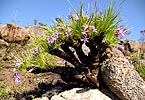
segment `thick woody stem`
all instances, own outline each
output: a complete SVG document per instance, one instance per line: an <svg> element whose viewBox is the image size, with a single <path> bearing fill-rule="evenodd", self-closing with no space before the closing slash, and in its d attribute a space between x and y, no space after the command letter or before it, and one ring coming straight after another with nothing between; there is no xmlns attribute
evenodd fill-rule
<svg viewBox="0 0 145 100"><path fill-rule="evenodd" d="M73 47L75 50L78 57L79 58L76 58L76 57L73 53L73 56L71 52L69 55L71 56L75 59L79 59L81 62L81 63L85 63L84 64L88 61L88 57L86 56L82 50L82 46L83 42L78 40L72 39L68 39L66 40L65 41L65 46L68 46ZM68 55L69 52L71 51L65 50L65 51ZM65 48L66 49L66 47ZM63 49L64 49L64 48L63 48ZM67 53L67 52L68 52L68 53ZM74 57L75 57L75 58L74 58Z"/></svg>
<svg viewBox="0 0 145 100"><path fill-rule="evenodd" d="M75 66L75 67L79 67L80 64L76 61L73 59L71 59L73 58L69 56L69 55L62 51L58 49L54 49L48 52L51 53L49 54L55 55L69 62Z"/></svg>
<svg viewBox="0 0 145 100"><path fill-rule="evenodd" d="M74 52L70 50L69 45L65 44L61 46L61 47L65 53L69 55L71 58L72 56L72 60L73 58L77 63L81 63L79 61L74 54Z"/></svg>
<svg viewBox="0 0 145 100"><path fill-rule="evenodd" d="M76 51L76 55L77 53L79 60L82 62L80 63L87 64L88 62L88 56L84 54L83 50L82 49L82 44L83 43L79 42L79 45L75 45L74 48Z"/></svg>

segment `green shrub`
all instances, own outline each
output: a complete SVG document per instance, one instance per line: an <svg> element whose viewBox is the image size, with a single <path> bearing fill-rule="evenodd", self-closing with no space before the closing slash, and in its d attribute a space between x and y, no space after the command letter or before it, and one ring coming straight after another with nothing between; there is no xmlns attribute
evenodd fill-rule
<svg viewBox="0 0 145 100"><path fill-rule="evenodd" d="M80 11L73 13L70 14L67 22L63 21L64 20L60 18L56 18L56 22L55 25L49 27L42 25L40 27L47 31L45 38L39 38L35 35L31 36L32 42L29 49L29 50L23 53L24 56L16 58L15 60L20 60L21 64L17 64L21 66L18 67L26 69L32 67L38 69L45 69L52 68L53 65L54 67L54 61L53 57L54 55L64 59L74 65L76 69L83 72L82 66L84 66L88 68L96 68L97 65L95 64L98 58L104 51L107 47L112 46L116 45L115 44L120 42L120 39L124 37L124 35L127 31L126 27L121 27L119 24L121 20L118 16L119 15L119 11L115 11L112 1L110 1L110 5L109 6L105 11L101 13L96 9L92 10L92 14L87 14L87 13L83 11L83 3L80 7ZM85 55L81 48L84 43L88 47L89 47L90 51L89 56ZM74 48L78 57L78 58L73 54L75 53L68 48L70 47ZM49 60L49 63L46 63L46 60ZM95 65L95 67L91 67L94 66Z"/></svg>
<svg viewBox="0 0 145 100"><path fill-rule="evenodd" d="M54 57L47 53L46 51L47 50L42 47L44 47L43 42L46 39L41 39L36 36L36 34L33 34L33 36L31 36L32 41L31 42L25 51L24 49L20 55L18 55L14 56L13 54L15 66L18 67L16 68L22 70L33 69L42 69L44 70L49 69L53 67L54 67L55 63L54 62Z"/></svg>

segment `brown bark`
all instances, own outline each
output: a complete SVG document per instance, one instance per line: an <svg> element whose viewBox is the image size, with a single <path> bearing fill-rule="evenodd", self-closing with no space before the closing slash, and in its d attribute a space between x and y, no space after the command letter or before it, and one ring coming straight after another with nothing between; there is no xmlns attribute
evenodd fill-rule
<svg viewBox="0 0 145 100"><path fill-rule="evenodd" d="M54 49L48 52L51 54L57 56L71 63L76 67L79 67L80 63L79 63L73 59L71 59L73 58L69 56L69 55L62 51L58 49Z"/></svg>

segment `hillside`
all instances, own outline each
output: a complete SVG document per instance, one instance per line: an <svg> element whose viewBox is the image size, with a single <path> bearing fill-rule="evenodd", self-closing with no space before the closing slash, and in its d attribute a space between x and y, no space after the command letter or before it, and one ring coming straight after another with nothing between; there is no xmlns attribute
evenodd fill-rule
<svg viewBox="0 0 145 100"><path fill-rule="evenodd" d="M32 41L31 36L34 32L36 36L40 38L45 38L46 36L45 35L46 31L41 28L39 27L41 26L32 26L24 27L14 24L0 24L0 98L5 99L11 98L9 100L21 99L22 100L30 100L34 97L40 97L43 95L47 95L47 97L50 97L54 94L49 94L48 91L59 86L63 87L60 91L56 91L58 92L62 91L76 87L83 87L87 86L87 85L73 78L72 78L70 74L73 70L71 64L67 64L67 61L64 60L55 56L55 68L52 70L44 70L33 72L35 73L28 72L29 70L20 71L19 75L20 74L22 81L20 84L15 84L14 79L14 74L13 69L15 68L13 60L13 56L19 56L25 51L30 48L31 47L29 47L33 40ZM120 44L116 45L115 48L118 48L124 55L129 61L131 63L135 66L136 69L144 80L145 80L145 42L139 42L132 40L125 40ZM125 47L121 48L119 48L121 47L117 45L122 45ZM84 47L85 52L88 52L86 48ZM71 66L67 69L63 68L70 66Z"/></svg>

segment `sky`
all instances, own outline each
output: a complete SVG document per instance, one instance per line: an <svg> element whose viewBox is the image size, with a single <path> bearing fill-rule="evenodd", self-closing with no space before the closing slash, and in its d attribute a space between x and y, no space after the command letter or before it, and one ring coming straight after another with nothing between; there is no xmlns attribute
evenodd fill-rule
<svg viewBox="0 0 145 100"><path fill-rule="evenodd" d="M78 11L80 7L80 3L83 2L84 6L84 11L90 11L89 13L91 13L91 8L95 1L98 1L97 6L101 12L102 10L108 6L110 0L0 0L0 24L11 23L13 19L17 25L23 26L34 25L34 19L37 19L39 23L40 22L44 23L48 25L52 25L53 21L53 19L59 17L65 19L63 20L67 19L67 17L70 11L74 11L72 10L74 9ZM119 17L121 17L123 21L122 20L121 24L128 27L128 29L130 29L131 34L126 36L125 39L138 40L139 40L140 36L140 31L145 29L145 0L113 0L115 3L115 9L117 10L119 9L121 13L120 13ZM124 1L123 3L121 2ZM121 7L120 5L121 3Z"/></svg>

